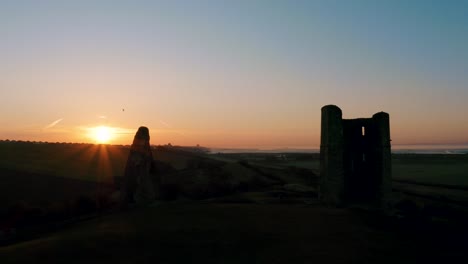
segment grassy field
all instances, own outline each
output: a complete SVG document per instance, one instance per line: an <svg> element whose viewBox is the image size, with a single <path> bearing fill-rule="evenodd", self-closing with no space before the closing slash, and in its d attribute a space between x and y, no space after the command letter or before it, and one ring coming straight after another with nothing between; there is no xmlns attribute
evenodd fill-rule
<svg viewBox="0 0 468 264"><path fill-rule="evenodd" d="M465 258L467 253L463 250L467 242L466 231L459 230L455 232L449 228L431 228L420 225L399 225L395 223L385 223L378 217L362 212L343 209L334 209L315 206L280 204L233 204L178 202L170 202L154 207L113 214L79 224L71 228L30 241L0 248L0 258L3 263L196 263L436 263L450 263L456 258Z"/></svg>
<svg viewBox="0 0 468 264"><path fill-rule="evenodd" d="M112 185L95 184L95 182L78 180L73 178L59 177L35 173L20 172L13 170L3 169L1 173L0 182L0 211L5 207L19 202L26 203L31 206L45 206L49 204L66 201L70 201L81 196L95 197L101 193L111 193Z"/></svg>
<svg viewBox="0 0 468 264"><path fill-rule="evenodd" d="M79 202L85 198L91 204L94 200L98 206L105 204L110 200L115 202L118 197L119 180L123 175L129 148L125 146L93 145L89 144L40 144L28 142L0 142L0 230L2 225L3 219L17 215L35 214L37 218L44 219L46 214L52 214L58 207L62 208L63 214L80 208ZM284 183L306 184L313 173L285 168L258 167L234 159L220 160L201 152L184 150L179 148L158 147L152 151L162 171L158 175L163 186L160 192L162 199L205 199Z"/></svg>
<svg viewBox="0 0 468 264"><path fill-rule="evenodd" d="M116 177L122 177L130 148L123 146L80 144L49 144L45 143L39 144L27 142L0 142L0 178L4 183L0 188L7 188L9 193L16 189L20 191L24 186L18 185L23 181L24 183L31 182L32 177L42 177L45 182L49 182L55 177L106 184L113 184ZM209 170L218 169L226 170L228 174L239 174L239 178L246 174L252 174L251 169L247 169L238 163L237 157L230 157L226 159L218 158L216 156L164 147L160 147L153 150L153 156L157 161L170 165L175 171L185 171L186 175L190 169L194 172L200 168ZM288 174L293 180L294 174L284 169L288 167L281 163L276 166L275 162L269 161L251 164L263 166L262 172L266 171L271 174L281 174L280 178L287 182ZM39 178L32 182L41 182ZM40 189L41 184L34 184ZM8 181L14 185L7 185ZM16 177L15 181L10 180Z"/></svg>
<svg viewBox="0 0 468 264"><path fill-rule="evenodd" d="M0 169L7 169L30 173L38 173L44 175L56 176L76 179L88 181L107 182L111 182L114 175L122 175L125 166L125 162L128 155L128 149L119 146L115 146L84 144L43 144L23 143L0 143Z"/></svg>
<svg viewBox="0 0 468 264"><path fill-rule="evenodd" d="M392 154L392 175L395 180L405 180L426 183L467 186L468 188L468 155L432 154ZM273 154L251 153L244 153L242 154L220 154L214 155L221 158L243 159L255 164L265 167L282 168L292 167L305 168L313 171L316 175L320 175L320 159L319 154Z"/></svg>
<svg viewBox="0 0 468 264"><path fill-rule="evenodd" d="M129 148L121 146L80 144L35 144L34 143L0 143L0 169L7 169L31 173L36 173L90 181L111 182L114 176L122 176ZM393 154L392 159L392 167L394 179L433 183L468 186L468 155L424 154ZM296 154L292 153L284 154L242 153L240 154L222 154L204 155L204 157L225 162L235 162L239 160L244 160L254 165L266 168L284 169L293 167L307 169L318 175L320 170L319 154ZM154 157L159 160L170 164L177 169L185 169L193 158L201 154L155 150Z"/></svg>
<svg viewBox="0 0 468 264"><path fill-rule="evenodd" d="M455 256L466 257L468 232L450 224L438 229L431 225L417 217L402 225L371 214L349 209L331 209L320 206L312 194L319 172L319 154L278 154L247 153L235 154L208 154L165 148L155 148L153 157L172 168L166 181L184 184L179 189L185 196L174 196L175 201L161 203L157 206L116 213L78 224L40 238L0 248L1 263L35 262L104 263L182 263L193 262L216 263L306 263L315 262L338 263L414 263L432 261L444 262ZM44 205L45 212L53 215L55 202L79 201L76 197L85 196L98 197L101 192L112 193L114 177L122 176L129 149L123 146L72 144L38 144L22 142L1 142L0 147L0 214L9 205L25 200L31 208ZM467 185L468 155L417 155L401 154L393 156L393 179L455 185ZM288 193L286 186L313 186L307 193ZM433 187L422 186L418 192L441 194ZM209 192L218 188L226 192L223 197ZM76 204L65 208L79 211L83 207ZM460 198L454 192L447 190L446 196ZM187 201L191 197L206 199L202 201ZM412 187L399 183L403 189ZM418 211L431 208L424 205Z"/></svg>
<svg viewBox="0 0 468 264"><path fill-rule="evenodd" d="M15 201L31 201L36 204L41 203L48 197L50 201L57 201L62 197L68 199L73 195L96 195L99 185L93 186L92 183L113 185L116 176L122 176L129 151L128 147L122 146L79 144L39 144L24 142L0 142L0 207ZM183 175L188 175L191 169L195 174L199 169L201 163L225 171L219 175L229 174L234 175L240 179L265 175L270 180L286 183L315 184L320 167L319 154L288 153L284 154L263 153L207 154L181 151L168 148L157 148L154 152L154 157L161 162L169 164L177 171L184 171ZM393 179L434 184L441 184L468 187L468 155L441 155L432 154L424 155L402 154L393 154L392 159Z"/></svg>
<svg viewBox="0 0 468 264"><path fill-rule="evenodd" d="M0 169L7 169L29 173L33 173L70 178L81 180L99 182L109 183L113 181L113 177L123 175L125 166L129 151L129 146L102 145L86 144L74 144L44 143L40 144L25 142L0 142ZM184 169L188 166L191 160L202 158L204 154L172 150L162 147L157 150L153 150L153 155L156 160L170 164L174 168L179 170Z"/></svg>
<svg viewBox="0 0 468 264"><path fill-rule="evenodd" d="M427 154L418 155L414 154L400 154L398 155L393 155L392 164L393 165L392 169L393 179L408 180L419 182L463 186L468 186L468 155Z"/></svg>

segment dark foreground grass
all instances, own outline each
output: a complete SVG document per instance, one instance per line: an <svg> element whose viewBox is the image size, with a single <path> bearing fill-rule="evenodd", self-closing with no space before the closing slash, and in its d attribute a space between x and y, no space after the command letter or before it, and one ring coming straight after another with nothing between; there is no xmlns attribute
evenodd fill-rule
<svg viewBox="0 0 468 264"><path fill-rule="evenodd" d="M99 184L95 182L78 180L73 178L60 177L36 173L32 173L7 169L2 169L0 173L0 208L6 208L19 202L25 203L30 206L45 206L54 203L69 201L81 196L96 197L101 193L108 193L113 189L113 185L103 184Z"/></svg>
<svg viewBox="0 0 468 264"><path fill-rule="evenodd" d="M468 187L468 155L426 154L395 154L392 159L393 171L393 178L399 180L407 180L424 183L441 184L463 186Z"/></svg>
<svg viewBox="0 0 468 264"><path fill-rule="evenodd" d="M137 209L106 216L79 224L72 228L51 234L43 238L0 248L1 263L193 263L435 263L453 263L456 258L466 257L466 236L459 230L455 232L420 225L401 225L392 223L375 215L346 209L332 209L319 206L268 204L226 204L169 202L155 207Z"/></svg>
<svg viewBox="0 0 468 264"><path fill-rule="evenodd" d="M46 143L40 144L36 144L25 142L0 142L0 170L6 169L28 173L36 173L42 175L48 175L97 182L104 182L109 183L113 181L113 176L122 175L129 149L121 146L82 144L68 144L62 143L52 144Z"/></svg>
<svg viewBox="0 0 468 264"><path fill-rule="evenodd" d="M0 142L0 174L5 169L40 175L49 175L88 181L112 183L115 176L122 176L128 154L128 147L107 145L77 144L37 144L25 142ZM424 183L468 186L468 155L426 154L392 154L392 161L393 179L400 180L413 181ZM152 153L157 160L170 164L178 170L185 169L192 159L206 158L226 162L235 162L239 160L244 160L256 166L268 168L305 168L318 175L320 170L319 154L315 153L309 154L297 154L292 153L284 154L287 159L277 158L278 154L269 154L255 153L206 155L173 150L165 148L159 148Z"/></svg>

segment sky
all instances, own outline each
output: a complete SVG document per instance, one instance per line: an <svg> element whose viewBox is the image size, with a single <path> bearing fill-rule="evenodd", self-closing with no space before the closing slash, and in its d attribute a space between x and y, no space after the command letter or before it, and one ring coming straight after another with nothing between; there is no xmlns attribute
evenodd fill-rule
<svg viewBox="0 0 468 264"><path fill-rule="evenodd" d="M107 127L111 144L130 144L138 127L144 125L150 129L151 144L196 145L233 148L317 148L320 143L320 108L334 103L342 109L344 118L370 117L381 110L390 114L392 144L468 144L468 1L384 1L298 1L202 1L106 1L46 1L0 0L0 139L60 142L96 142L97 127Z"/></svg>

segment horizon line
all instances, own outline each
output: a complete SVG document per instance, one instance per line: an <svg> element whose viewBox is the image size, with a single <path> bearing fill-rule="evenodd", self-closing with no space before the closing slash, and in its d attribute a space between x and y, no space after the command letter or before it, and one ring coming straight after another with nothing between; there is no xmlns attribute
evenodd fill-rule
<svg viewBox="0 0 468 264"><path fill-rule="evenodd" d="M320 150L320 146L307 146L303 147L295 146L294 147L290 146L263 147L250 147L246 146L238 147L211 146L204 146L199 144L191 145L181 145L166 143L168 144L151 144L151 146L160 146L183 147L196 147L212 149L225 150L264 150L268 151L275 150ZM468 148L468 143L411 143L409 144L391 144L392 148L394 147L398 149L413 149L407 147L423 147L427 150L427 147L455 147ZM76 142L42 141L26 140L4 139L0 139L0 142L18 142L33 143L56 144L88 144L97 145L130 146L132 143L126 144L102 143L84 142Z"/></svg>

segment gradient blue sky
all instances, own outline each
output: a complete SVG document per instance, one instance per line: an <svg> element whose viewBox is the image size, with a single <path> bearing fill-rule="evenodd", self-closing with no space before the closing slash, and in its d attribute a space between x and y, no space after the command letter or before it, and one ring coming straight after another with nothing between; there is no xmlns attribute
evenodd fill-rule
<svg viewBox="0 0 468 264"><path fill-rule="evenodd" d="M252 147L263 148L286 147L318 147L320 135L320 108L327 104L336 104L342 109L345 118L367 117L379 111L390 113L393 144L459 144L468 143L468 1L50 1L0 1L0 139L88 142L94 141L87 134L90 128L101 125L112 127L115 134L112 143L129 143L138 126L145 125L150 128L153 144L171 143L185 145L199 144L212 147Z"/></svg>

